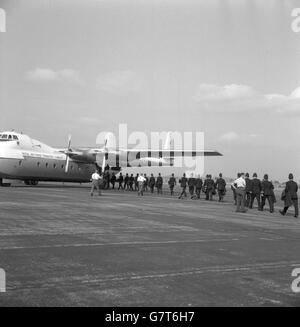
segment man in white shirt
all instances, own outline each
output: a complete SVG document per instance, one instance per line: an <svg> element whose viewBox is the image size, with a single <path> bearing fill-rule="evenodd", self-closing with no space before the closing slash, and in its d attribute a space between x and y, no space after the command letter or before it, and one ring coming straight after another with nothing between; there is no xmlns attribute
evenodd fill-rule
<svg viewBox="0 0 300 327"><path fill-rule="evenodd" d="M238 178L231 184L232 186L235 190L237 198L237 205L236 212L246 212L245 207L245 198L246 184L245 177L244 173L241 173L239 178Z"/></svg>
<svg viewBox="0 0 300 327"><path fill-rule="evenodd" d="M145 189L145 185L146 179L142 174L140 175L139 175L138 179L137 179L139 191L138 190L138 195L144 196L143 195L143 193Z"/></svg>
<svg viewBox="0 0 300 327"><path fill-rule="evenodd" d="M99 175L98 170L94 170L96 171L92 174L91 179L92 183L91 190L91 195L92 197L95 189L95 188L97 189L99 197L101 195L100 184L99 186L100 182L101 176Z"/></svg>

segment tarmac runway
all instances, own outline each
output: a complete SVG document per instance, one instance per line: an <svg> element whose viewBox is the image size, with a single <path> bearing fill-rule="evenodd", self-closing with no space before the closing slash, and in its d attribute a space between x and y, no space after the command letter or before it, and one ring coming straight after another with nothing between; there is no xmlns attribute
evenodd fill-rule
<svg viewBox="0 0 300 327"><path fill-rule="evenodd" d="M244 214L236 213L229 194L225 203L211 202L203 200L180 200L176 197L152 195L148 194L139 198L135 192L108 190L100 197L90 197L88 186L43 185L0 188L0 267L6 271L6 293L0 293L0 306L235 306L300 306L300 293L292 293L291 284L295 277L291 276L292 270L300 267L300 220L293 217L293 210L284 218L277 212L271 215L268 211L260 212L253 208Z"/></svg>

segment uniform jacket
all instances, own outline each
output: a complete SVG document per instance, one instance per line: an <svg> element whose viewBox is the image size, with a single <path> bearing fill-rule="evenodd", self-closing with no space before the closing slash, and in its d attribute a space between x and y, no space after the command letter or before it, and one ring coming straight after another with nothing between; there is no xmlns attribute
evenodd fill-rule
<svg viewBox="0 0 300 327"><path fill-rule="evenodd" d="M186 187L187 183L187 178L186 177L182 177L179 182L180 182L181 187Z"/></svg>
<svg viewBox="0 0 300 327"><path fill-rule="evenodd" d="M225 190L226 186L226 183L224 179L222 178L218 178L216 182L216 188L221 191L224 190Z"/></svg>
<svg viewBox="0 0 300 327"><path fill-rule="evenodd" d="M194 187L195 183L195 178L192 177L188 179L188 186L190 187Z"/></svg>
<svg viewBox="0 0 300 327"><path fill-rule="evenodd" d="M201 189L203 184L203 182L201 178L197 178L196 180L195 178L195 186L197 189Z"/></svg>
<svg viewBox="0 0 300 327"><path fill-rule="evenodd" d="M253 194L260 194L262 189L261 182L259 179L255 178L253 180L252 178L251 185L251 190Z"/></svg>
<svg viewBox="0 0 300 327"><path fill-rule="evenodd" d="M246 186L245 191L247 192L251 192L252 190L252 180L249 178L245 178L246 184Z"/></svg>
<svg viewBox="0 0 300 327"><path fill-rule="evenodd" d="M155 178L154 177L150 177L149 182L149 186L151 187L155 185Z"/></svg>
<svg viewBox="0 0 300 327"><path fill-rule="evenodd" d="M296 182L292 181L288 181L287 183L286 181L286 186L283 192L282 196L282 200L284 200L284 203L285 207L288 207L292 205L293 204L292 200L297 200L298 198L297 194L298 188L298 186Z"/></svg>
<svg viewBox="0 0 300 327"><path fill-rule="evenodd" d="M272 183L272 182L265 180L263 180L261 184L263 194L266 196L274 196L274 190L273 192L274 187Z"/></svg>
<svg viewBox="0 0 300 327"><path fill-rule="evenodd" d="M175 177L170 177L169 182L168 180L168 184L171 186L174 186L176 184L176 180Z"/></svg>
<svg viewBox="0 0 300 327"><path fill-rule="evenodd" d="M204 183L204 188L205 186L206 190L213 190L214 188L214 186L215 184L213 179L209 178L210 179L206 179Z"/></svg>
<svg viewBox="0 0 300 327"><path fill-rule="evenodd" d="M156 186L161 186L163 183L163 178L160 176L158 176L156 182Z"/></svg>

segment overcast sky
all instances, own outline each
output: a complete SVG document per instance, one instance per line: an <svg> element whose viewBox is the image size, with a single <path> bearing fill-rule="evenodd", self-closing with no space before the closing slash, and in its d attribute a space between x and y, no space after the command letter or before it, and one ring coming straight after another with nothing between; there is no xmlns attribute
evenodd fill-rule
<svg viewBox="0 0 300 327"><path fill-rule="evenodd" d="M299 1L257 0L194 0L118 0L72 0L0 1L0 8L5 9L7 18L6 33L0 33L0 130L14 129L25 133L50 145L66 145L68 133L73 134L73 143L77 145L94 146L97 134L104 130L116 132L120 123L127 123L130 131L201 131L205 132L205 147L223 152L224 157L211 158L206 161L206 171L215 174L221 171L227 176L233 176L239 171L264 173L268 172L272 179L285 180L288 173L293 172L300 181L300 34L292 31L292 9L300 6Z"/></svg>

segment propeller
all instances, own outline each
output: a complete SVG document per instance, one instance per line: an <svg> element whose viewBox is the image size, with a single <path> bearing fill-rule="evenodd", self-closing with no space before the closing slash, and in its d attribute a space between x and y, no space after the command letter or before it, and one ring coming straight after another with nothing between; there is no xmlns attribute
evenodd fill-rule
<svg viewBox="0 0 300 327"><path fill-rule="evenodd" d="M68 172L70 159L69 154L72 153L71 144L71 135L69 135L68 138L68 144L67 151L65 151L66 157L65 167L65 171L66 173Z"/></svg>
<svg viewBox="0 0 300 327"><path fill-rule="evenodd" d="M164 150L169 150L171 149L172 141L172 132L169 131L167 134L164 147Z"/></svg>
<svg viewBox="0 0 300 327"><path fill-rule="evenodd" d="M103 157L102 166L102 172L103 174L106 165L106 161L108 152L107 146L108 140L107 134L105 138L105 143L103 149L103 153L104 153Z"/></svg>

